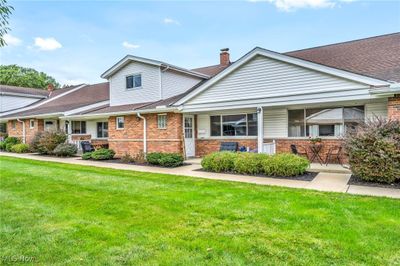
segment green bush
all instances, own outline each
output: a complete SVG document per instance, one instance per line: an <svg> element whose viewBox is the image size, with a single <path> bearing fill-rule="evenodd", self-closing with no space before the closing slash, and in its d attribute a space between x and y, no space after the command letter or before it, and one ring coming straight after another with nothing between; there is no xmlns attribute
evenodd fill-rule
<svg viewBox="0 0 400 266"><path fill-rule="evenodd" d="M3 147L5 151L11 152L12 146L17 145L15 144L20 144L21 142L19 138L13 137L7 137L2 143L2 147Z"/></svg>
<svg viewBox="0 0 400 266"><path fill-rule="evenodd" d="M39 139L37 146L37 151L41 154L53 154L54 149L60 144L64 143L67 139L67 135L63 132L43 132Z"/></svg>
<svg viewBox="0 0 400 266"><path fill-rule="evenodd" d="M268 157L269 156L265 154L249 153L238 153L235 158L234 161L234 166L233 170L238 173L245 174L252 174L250 175L262 173L262 159L264 159L264 157Z"/></svg>
<svg viewBox="0 0 400 266"><path fill-rule="evenodd" d="M63 157L69 157L75 155L77 152L77 146L73 144L66 143L62 143L58 145L57 146L54 150L53 153L58 156Z"/></svg>
<svg viewBox="0 0 400 266"><path fill-rule="evenodd" d="M183 164L184 160L183 156L177 153L161 153L155 152L153 153L148 153L146 157L147 162L150 164L154 165L158 165L166 167L175 167L179 166Z"/></svg>
<svg viewBox="0 0 400 266"><path fill-rule="evenodd" d="M32 152L39 152L39 143L41 138L44 133L43 131L40 131L36 132L30 143L30 148Z"/></svg>
<svg viewBox="0 0 400 266"><path fill-rule="evenodd" d="M25 153L29 151L29 147L30 148L28 144L21 143L19 144L12 145L11 150L11 152L20 153Z"/></svg>
<svg viewBox="0 0 400 266"><path fill-rule="evenodd" d="M84 160L88 160L92 158L92 152L87 152L82 154L82 159Z"/></svg>
<svg viewBox="0 0 400 266"><path fill-rule="evenodd" d="M113 158L115 154L116 153L112 150L110 149L106 149L102 148L92 152L91 154L91 158L95 160L109 160Z"/></svg>
<svg viewBox="0 0 400 266"><path fill-rule="evenodd" d="M356 176L364 180L377 182L392 183L396 181L400 181L400 121L382 119L376 117L362 125L355 131L348 132L345 137L345 144L346 150L349 156L349 162L352 173Z"/></svg>
<svg viewBox="0 0 400 266"><path fill-rule="evenodd" d="M309 161L305 158L297 155L291 154L275 154L277 155L268 156L263 158L261 164L263 173L268 176L293 176L300 175L304 174L309 166Z"/></svg>
<svg viewBox="0 0 400 266"><path fill-rule="evenodd" d="M6 142L4 141L0 141L0 150L3 151L6 149Z"/></svg>
<svg viewBox="0 0 400 266"><path fill-rule="evenodd" d="M202 159L201 164L204 169L208 171L219 172L228 172L233 171L234 167L234 159L236 158L237 154L238 153L230 152L216 152L211 154L207 155Z"/></svg>
<svg viewBox="0 0 400 266"><path fill-rule="evenodd" d="M281 154L271 155L251 153L216 152L204 157L201 164L204 169L215 172L233 172L252 175L257 174L263 174L269 176L294 176L304 174L309 166L308 160L302 157L292 154Z"/></svg>

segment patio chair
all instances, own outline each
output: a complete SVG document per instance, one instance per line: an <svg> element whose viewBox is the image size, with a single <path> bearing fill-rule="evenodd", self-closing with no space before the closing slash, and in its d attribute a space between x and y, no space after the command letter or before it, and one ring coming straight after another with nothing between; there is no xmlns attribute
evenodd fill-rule
<svg viewBox="0 0 400 266"><path fill-rule="evenodd" d="M91 152L95 150L91 143L88 141L83 141L81 142L82 152L84 153Z"/></svg>
<svg viewBox="0 0 400 266"><path fill-rule="evenodd" d="M330 148L329 149L325 159L325 164L328 165L328 162L331 161L337 161L340 165L344 165L342 163L342 155L343 147L341 146L334 146Z"/></svg>
<svg viewBox="0 0 400 266"><path fill-rule="evenodd" d="M301 146L299 146L302 150L300 151L295 144L291 144L290 146L292 153L300 156L305 156L308 160L309 158L309 156L305 148Z"/></svg>
<svg viewBox="0 0 400 266"><path fill-rule="evenodd" d="M236 152L238 149L238 142L222 142L220 146L220 151L229 151Z"/></svg>

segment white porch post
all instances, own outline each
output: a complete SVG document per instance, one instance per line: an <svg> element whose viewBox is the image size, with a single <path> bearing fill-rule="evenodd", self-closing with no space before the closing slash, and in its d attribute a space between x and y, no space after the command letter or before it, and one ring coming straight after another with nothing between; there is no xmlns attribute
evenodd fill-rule
<svg viewBox="0 0 400 266"><path fill-rule="evenodd" d="M257 107L257 120L258 126L257 143L258 143L257 147L258 149L258 153L262 153L263 151L264 133L264 121L263 108L261 107Z"/></svg>
<svg viewBox="0 0 400 266"><path fill-rule="evenodd" d="M67 134L69 142L72 143L72 125L71 120L67 120L68 122Z"/></svg>

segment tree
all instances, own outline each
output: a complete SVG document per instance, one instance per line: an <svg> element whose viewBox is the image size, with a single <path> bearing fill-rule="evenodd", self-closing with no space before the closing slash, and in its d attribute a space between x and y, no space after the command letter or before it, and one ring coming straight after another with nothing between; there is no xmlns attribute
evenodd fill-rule
<svg viewBox="0 0 400 266"><path fill-rule="evenodd" d="M53 84L55 88L59 88L60 84L52 77L43 72L39 72L31 68L26 68L15 65L0 65L0 84L4 85L8 85L26 87L36 88L43 89L47 89L48 84Z"/></svg>
<svg viewBox="0 0 400 266"><path fill-rule="evenodd" d="M9 17L14 9L13 7L7 4L7 0L0 0L0 47L2 47L6 46L6 43L4 39L4 35L11 29L8 27L9 21Z"/></svg>

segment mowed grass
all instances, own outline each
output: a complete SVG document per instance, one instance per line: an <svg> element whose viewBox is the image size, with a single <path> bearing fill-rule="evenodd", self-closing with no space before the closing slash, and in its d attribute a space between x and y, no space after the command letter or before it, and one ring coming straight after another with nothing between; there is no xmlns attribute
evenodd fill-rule
<svg viewBox="0 0 400 266"><path fill-rule="evenodd" d="M200 265L207 264L252 265L281 264L306 265L330 265L334 264L359 265L400 265L400 201L393 199L355 196L340 194L199 179L179 176L134 172L37 161L4 157L0 157L1 177L1 224L0 231L1 241L0 252L2 259L17 256L33 257L36 264L57 264L116 265L120 264L153 265Z"/></svg>

